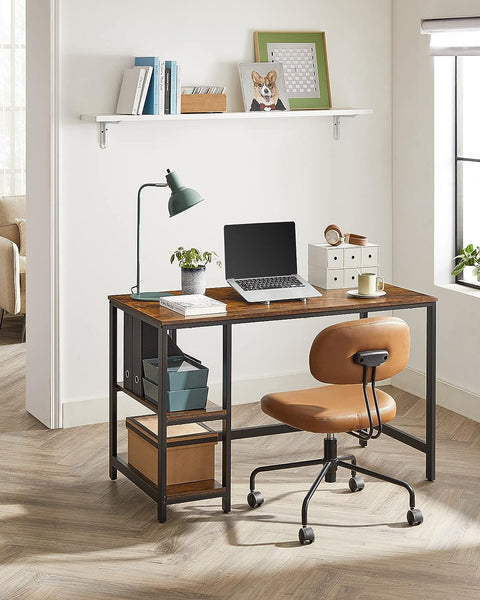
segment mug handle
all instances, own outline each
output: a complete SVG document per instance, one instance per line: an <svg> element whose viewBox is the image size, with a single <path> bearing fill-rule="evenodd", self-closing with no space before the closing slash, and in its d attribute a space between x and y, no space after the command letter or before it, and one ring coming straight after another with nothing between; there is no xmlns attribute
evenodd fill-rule
<svg viewBox="0 0 480 600"><path fill-rule="evenodd" d="M376 280L377 284L377 291L384 291L384 278L380 276L377 276ZM380 288L380 284L381 282L381 286Z"/></svg>

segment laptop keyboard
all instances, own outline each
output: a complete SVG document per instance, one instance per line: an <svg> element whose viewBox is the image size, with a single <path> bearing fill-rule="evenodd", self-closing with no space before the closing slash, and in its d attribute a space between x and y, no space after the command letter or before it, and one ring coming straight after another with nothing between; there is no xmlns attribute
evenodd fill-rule
<svg viewBox="0 0 480 600"><path fill-rule="evenodd" d="M305 287L303 283L295 276L278 276L274 277L268 277L244 279L241 280L237 279L236 282L244 291L252 291L276 289L280 289L301 287Z"/></svg>

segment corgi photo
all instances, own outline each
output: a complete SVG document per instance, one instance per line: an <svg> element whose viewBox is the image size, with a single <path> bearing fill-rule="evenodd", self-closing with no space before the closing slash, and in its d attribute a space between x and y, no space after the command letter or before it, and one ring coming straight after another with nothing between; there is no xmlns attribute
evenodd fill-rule
<svg viewBox="0 0 480 600"><path fill-rule="evenodd" d="M246 63L239 65L245 110L248 111L261 111L265 112L290 110L283 74L283 65L280 63Z"/></svg>
<svg viewBox="0 0 480 600"><path fill-rule="evenodd" d="M276 87L277 73L275 70L270 70L264 78L256 71L252 71L251 75L253 83L253 99L250 107L250 111L257 111L286 110L279 96L277 85Z"/></svg>

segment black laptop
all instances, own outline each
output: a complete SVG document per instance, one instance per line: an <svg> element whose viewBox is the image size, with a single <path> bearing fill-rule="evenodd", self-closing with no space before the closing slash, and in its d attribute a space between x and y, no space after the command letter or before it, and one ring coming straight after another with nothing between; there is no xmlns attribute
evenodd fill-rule
<svg viewBox="0 0 480 600"><path fill-rule="evenodd" d="M224 249L226 276L227 282L248 302L268 302L283 300L305 299L309 297L317 297L323 295L297 273L296 241L295 222L285 222L230 224L224 226Z"/></svg>

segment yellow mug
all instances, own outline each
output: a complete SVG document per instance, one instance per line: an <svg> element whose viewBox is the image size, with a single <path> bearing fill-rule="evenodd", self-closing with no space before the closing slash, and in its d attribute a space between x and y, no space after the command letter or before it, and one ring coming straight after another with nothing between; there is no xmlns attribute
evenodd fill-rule
<svg viewBox="0 0 480 600"><path fill-rule="evenodd" d="M372 273L363 273L358 275L358 291L359 295L374 295L378 292L384 290L384 281L383 277L378 276Z"/></svg>

